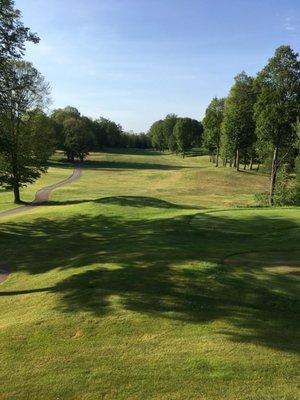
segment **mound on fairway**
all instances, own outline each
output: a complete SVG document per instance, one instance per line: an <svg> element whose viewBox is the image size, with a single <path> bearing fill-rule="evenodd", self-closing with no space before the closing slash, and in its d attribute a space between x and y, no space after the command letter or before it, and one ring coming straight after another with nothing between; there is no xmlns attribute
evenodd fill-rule
<svg viewBox="0 0 300 400"><path fill-rule="evenodd" d="M52 193L50 205L38 207L25 214L1 218L0 223L0 255L12 268L11 276L0 286L0 331L1 373L0 398L17 400L30 399L169 399L210 399L288 400L299 398L297 382L299 361L299 275L287 272L275 273L271 269L279 254L281 258L296 266L299 260L300 224L300 208L255 209L226 208L226 205L252 204L251 185L264 186L267 179L253 172L238 188L231 184L237 174L224 168L212 168L204 157L181 160L173 156L142 153L136 154L94 154L83 169L81 179ZM49 172L54 175L65 167L57 165ZM260 263L250 263L259 256Z"/></svg>

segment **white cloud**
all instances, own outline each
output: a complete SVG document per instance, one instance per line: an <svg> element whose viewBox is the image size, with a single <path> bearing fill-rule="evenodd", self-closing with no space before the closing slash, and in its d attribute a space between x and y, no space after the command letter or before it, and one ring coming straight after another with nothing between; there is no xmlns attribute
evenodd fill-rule
<svg viewBox="0 0 300 400"><path fill-rule="evenodd" d="M284 22L284 26L285 30L289 31L293 31L295 30L295 26L293 22L293 17L287 16L286 18L285 16Z"/></svg>

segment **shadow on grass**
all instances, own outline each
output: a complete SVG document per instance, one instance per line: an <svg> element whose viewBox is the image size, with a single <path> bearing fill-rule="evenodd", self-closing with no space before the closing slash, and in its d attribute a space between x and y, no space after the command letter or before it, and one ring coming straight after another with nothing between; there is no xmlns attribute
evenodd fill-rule
<svg viewBox="0 0 300 400"><path fill-rule="evenodd" d="M100 153L113 154L120 155L118 154L125 155L131 155L152 156L160 156L166 154L166 153L158 151L151 149L144 149L124 148L106 148L102 149L98 149L100 150L96 152L91 152L91 154Z"/></svg>
<svg viewBox="0 0 300 400"><path fill-rule="evenodd" d="M60 281L52 288L36 288L15 292L2 290L2 297L28 293L49 292L58 294L58 310L68 313L87 311L100 317L115 312L117 307L140 313L198 324L218 320L229 321L230 329L225 332L233 341L250 342L292 352L299 352L298 327L298 295L294 276L273 274L261 267L237 265L224 265L220 262L226 255L234 252L283 250L291 252L299 247L299 225L288 219L260 217L233 219L207 214L198 215L198 224L191 223L193 216L181 216L173 218L149 220L131 220L118 217L84 214L57 220L36 219L29 222L0 224L0 245L1 257L10 262L15 271L24 271L30 274L41 274L54 269L65 271L69 268L80 268L79 272ZM243 235L233 235L232 232L242 230L247 226L247 238ZM260 227L259 235L256 227Z"/></svg>
<svg viewBox="0 0 300 400"><path fill-rule="evenodd" d="M164 200L152 197L142 196L112 196L96 199L90 199L58 201L50 201L46 203L43 203L43 206L47 205L50 206L68 205L86 203L90 202L93 203L113 205L133 207L142 208L147 207L163 209L182 209L180 210L189 209L204 209L203 207L199 207L195 206L179 204L172 203Z"/></svg>
<svg viewBox="0 0 300 400"><path fill-rule="evenodd" d="M152 163L145 163L121 161L92 160L85 160L81 165L82 169L95 170L99 169L108 170L179 170L185 168L195 168L195 167L166 164ZM63 160L64 159L56 161L49 161L48 163L49 167L56 168L74 168L74 164L68 163Z"/></svg>

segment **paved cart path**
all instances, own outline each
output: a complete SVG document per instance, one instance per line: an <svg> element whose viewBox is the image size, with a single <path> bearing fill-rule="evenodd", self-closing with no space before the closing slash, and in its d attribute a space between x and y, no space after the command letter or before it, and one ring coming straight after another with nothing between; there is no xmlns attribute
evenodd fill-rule
<svg viewBox="0 0 300 400"><path fill-rule="evenodd" d="M14 215L22 213L34 208L42 205L48 202L51 194L54 189L64 186L78 179L81 175L81 170L80 166L76 166L74 169L72 174L66 179L62 181L56 183L50 186L45 187L41 189L36 192L35 199L31 203L6 211L0 212L0 218L2 217ZM4 282L10 274L10 268L6 263L0 262L0 283Z"/></svg>
<svg viewBox="0 0 300 400"><path fill-rule="evenodd" d="M51 194L54 189L64 186L78 179L81 175L81 170L80 166L76 166L73 171L72 175L66 179L50 186L45 187L41 189L36 192L35 199L31 203L23 205L19 207L12 209L0 212L0 218L2 217L9 216L21 213L48 202Z"/></svg>

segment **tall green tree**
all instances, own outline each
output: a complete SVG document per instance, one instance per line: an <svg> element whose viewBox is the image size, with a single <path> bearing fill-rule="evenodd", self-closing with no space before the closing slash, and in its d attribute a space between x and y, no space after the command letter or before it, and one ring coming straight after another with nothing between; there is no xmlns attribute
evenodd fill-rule
<svg viewBox="0 0 300 400"><path fill-rule="evenodd" d="M224 98L220 98L215 97L212 100L206 110L204 120L203 118L204 136L204 145L209 151L212 156L215 156L215 164L218 168L221 139L221 127L223 119L225 100Z"/></svg>
<svg viewBox="0 0 300 400"><path fill-rule="evenodd" d="M64 121L64 132L65 138L64 147L68 160L69 161L74 162L76 157L82 162L94 145L95 143L95 138L92 132L86 119L81 117L81 118L70 117Z"/></svg>
<svg viewBox="0 0 300 400"><path fill-rule="evenodd" d="M2 61L9 59L20 58L24 55L26 42L38 43L40 38L34 33L32 33L28 27L25 27L21 19L21 12L15 6L15 2L12 0L0 0L0 66Z"/></svg>
<svg viewBox="0 0 300 400"><path fill-rule="evenodd" d="M222 125L222 135L226 136L223 142L226 143L227 151L231 150L235 154L231 154L231 158L234 157L236 170L239 172L240 160L242 153L245 156L248 151L256 140L255 135L254 108L256 97L253 82L253 78L242 72L235 77L235 83L232 87L228 96L225 101L224 114Z"/></svg>
<svg viewBox="0 0 300 400"><path fill-rule="evenodd" d="M64 121L71 118L75 118L76 119L81 117L80 113L75 107L69 106L67 106L63 108L54 109L51 114L51 118L53 122L54 126L56 142L56 145L57 149L63 150L65 141Z"/></svg>
<svg viewBox="0 0 300 400"><path fill-rule="evenodd" d="M151 139L152 146L157 150L163 151L165 149L165 145L164 126L164 122L163 120L159 120L155 122L154 122L150 128L149 133L149 135Z"/></svg>
<svg viewBox="0 0 300 400"><path fill-rule="evenodd" d="M97 141L98 147L104 147L102 146L112 147L116 147L121 146L123 129L122 130L122 126L106 118L101 117L93 122L95 123L94 131Z"/></svg>
<svg viewBox="0 0 300 400"><path fill-rule="evenodd" d="M164 144L164 148L169 148L170 151L176 151L175 143L176 143L173 132L174 131L174 127L176 123L178 118L176 114L168 114L163 121L163 132Z"/></svg>
<svg viewBox="0 0 300 400"><path fill-rule="evenodd" d="M178 150L184 158L186 153L186 152L192 148L196 141L200 140L201 135L202 131L202 127L199 121L194 120L190 118L178 118L174 128L174 137L175 137Z"/></svg>
<svg viewBox="0 0 300 400"><path fill-rule="evenodd" d="M256 131L258 140L258 152L265 155L267 150L272 153L272 163L270 180L269 203L272 206L277 175L279 167L292 150L296 140L296 133L295 124L300 113L300 66L299 55L292 50L290 46L281 46L275 51L275 55L271 58L268 63L258 75L256 81L256 86L259 94L255 108Z"/></svg>
<svg viewBox="0 0 300 400"><path fill-rule="evenodd" d="M20 187L31 183L47 170L46 161L53 151L51 143L53 136L53 131L50 126L46 121L45 115L40 113L33 113L37 109L43 109L48 100L49 88L42 75L28 62L11 60L6 62L5 73L0 74L0 98L2 106L0 110L0 184L9 189L13 189L15 202L20 203Z"/></svg>

